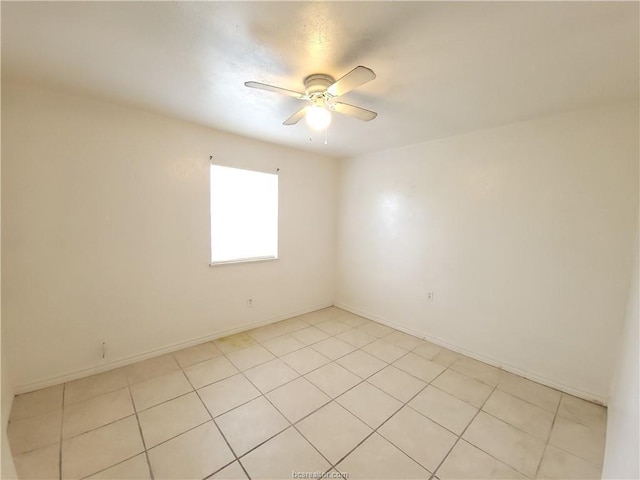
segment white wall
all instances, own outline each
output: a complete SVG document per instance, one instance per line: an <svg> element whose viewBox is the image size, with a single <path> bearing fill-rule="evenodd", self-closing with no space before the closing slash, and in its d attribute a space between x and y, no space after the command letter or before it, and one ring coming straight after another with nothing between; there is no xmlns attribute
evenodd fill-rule
<svg viewBox="0 0 640 480"><path fill-rule="evenodd" d="M46 384L48 380L103 365L99 357L100 341L107 340L109 361L116 361L261 322L283 318L333 304L334 288L336 160L260 142L134 109L29 86L3 83L2 193L3 321L7 322L13 379L17 392ZM280 168L280 257L277 261L209 267L209 154L224 165L273 170ZM246 299L253 298L254 308L247 308Z"/></svg>
<svg viewBox="0 0 640 480"><path fill-rule="evenodd" d="M1 404L0 433L0 478L5 479L10 479L17 478L7 434L7 430L9 418L14 396L9 377L10 374L6 357L6 345L2 343L0 355L1 357L0 363L1 379L1 395L0 400ZM6 336L2 335L2 341Z"/></svg>
<svg viewBox="0 0 640 480"><path fill-rule="evenodd" d="M639 261L638 246L636 243L636 253L633 278L629 292L629 296L624 327L618 350L619 358L608 407L606 444L603 471L603 478L614 479L640 479L640 462L639 458L640 446L640 421L638 409L640 405L639 382L640 375L639 366L640 359L639 344L640 339L638 298L640 287L638 277Z"/></svg>
<svg viewBox="0 0 640 480"><path fill-rule="evenodd" d="M395 325L526 376L591 399L606 402L627 298L638 197L638 109L633 104L620 104L589 110L573 112L347 159L340 167L338 238L336 305ZM428 290L435 292L433 301L426 299Z"/></svg>
<svg viewBox="0 0 640 480"><path fill-rule="evenodd" d="M9 368L7 360L6 336L3 332L4 328L0 307L0 409L0 478L5 479L12 479L17 477L8 439L7 430L9 418L14 396L13 389L11 385ZM0 278L0 306L2 305L1 286L1 275ZM1 254L0 256L0 271L1 269ZM1 240L0 242L0 253L1 251Z"/></svg>

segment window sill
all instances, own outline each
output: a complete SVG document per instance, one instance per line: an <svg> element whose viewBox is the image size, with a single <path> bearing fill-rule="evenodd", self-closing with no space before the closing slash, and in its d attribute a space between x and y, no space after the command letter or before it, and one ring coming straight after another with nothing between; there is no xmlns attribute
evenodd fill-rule
<svg viewBox="0 0 640 480"><path fill-rule="evenodd" d="M272 256L267 257L258 257L242 259L237 259L225 261L210 262L209 267L215 267L229 265L249 263L262 262L266 262L278 260L278 257Z"/></svg>

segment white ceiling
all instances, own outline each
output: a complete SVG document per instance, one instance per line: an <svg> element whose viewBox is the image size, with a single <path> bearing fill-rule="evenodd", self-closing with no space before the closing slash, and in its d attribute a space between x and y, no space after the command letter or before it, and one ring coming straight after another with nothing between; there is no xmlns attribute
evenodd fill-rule
<svg viewBox="0 0 640 480"><path fill-rule="evenodd" d="M611 2L332 2L1 2L2 12L2 79L28 79L178 117L226 131L336 156L356 154L444 137L539 116L617 100L638 99L639 69L639 4ZM379 112L378 118L367 123L335 114L327 146L322 135L312 133L303 121L289 128L281 123L303 105L294 98L246 88L244 81L255 80L301 91L304 77L312 73L326 73L338 78L359 64L371 67L379 77L341 100Z"/></svg>

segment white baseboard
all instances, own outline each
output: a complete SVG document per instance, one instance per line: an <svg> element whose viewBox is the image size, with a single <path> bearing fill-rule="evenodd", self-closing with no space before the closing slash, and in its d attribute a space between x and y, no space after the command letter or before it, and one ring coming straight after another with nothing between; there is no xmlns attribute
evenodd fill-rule
<svg viewBox="0 0 640 480"><path fill-rule="evenodd" d="M410 329L381 317L340 302L336 302L334 306L412 335L466 356L483 362L514 374L563 392L601 405L606 406L609 398L590 392L587 392L539 375L499 361L495 359L481 355L424 333Z"/></svg>
<svg viewBox="0 0 640 480"><path fill-rule="evenodd" d="M237 333L267 325L283 320L305 314L313 311L332 306L332 304L323 304L303 311L294 312L264 320L243 324L231 329L220 331L201 337L167 346L131 356L112 361L86 369L66 373L58 376L47 378L34 382L13 387L14 394L17 395L57 385L125 366L151 358L176 351Z"/></svg>
<svg viewBox="0 0 640 480"><path fill-rule="evenodd" d="M330 304L324 304L312 308L255 322L246 323L234 328L216 332L212 334L113 361L86 369L70 372L54 377L43 379L32 383L14 386L13 390L16 395L64 383L125 366L144 360L233 334L267 325L286 319L331 306ZM608 398L589 392L584 391L539 375L476 353L416 330L410 329L381 317L337 301L334 306L423 339L453 351L475 359L512 373L571 395L606 406Z"/></svg>

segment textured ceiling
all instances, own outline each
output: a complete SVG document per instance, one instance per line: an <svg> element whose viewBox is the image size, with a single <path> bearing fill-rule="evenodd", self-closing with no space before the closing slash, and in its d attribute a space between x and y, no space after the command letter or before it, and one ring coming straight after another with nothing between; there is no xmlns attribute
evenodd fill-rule
<svg viewBox="0 0 640 480"><path fill-rule="evenodd" d="M639 70L639 3L607 2L193 2L2 2L2 79L36 81L200 123L226 131L335 156L357 154L449 136L548 114L613 101L638 98ZM377 119L367 123L335 114L326 146L323 135L311 132L304 122L288 128L281 123L303 105L294 98L245 88L244 81L254 80L301 91L305 75L324 72L338 78L359 64L372 68L379 77L341 99L380 113Z"/></svg>

